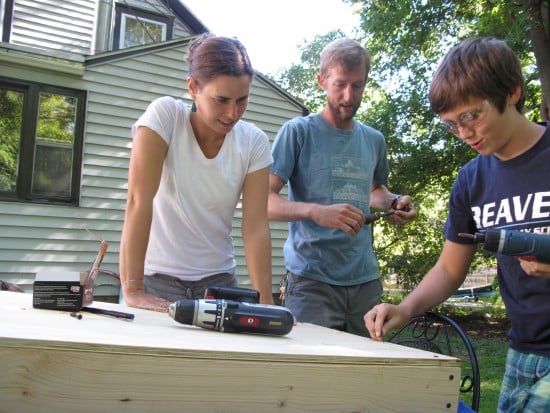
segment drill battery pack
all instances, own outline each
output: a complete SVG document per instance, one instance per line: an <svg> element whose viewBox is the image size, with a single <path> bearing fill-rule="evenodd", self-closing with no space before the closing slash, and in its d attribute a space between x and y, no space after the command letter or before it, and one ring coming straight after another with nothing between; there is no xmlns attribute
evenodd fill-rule
<svg viewBox="0 0 550 413"><path fill-rule="evenodd" d="M260 294L257 290L245 288L237 288L227 287L213 286L209 287L205 290L204 299L220 299L231 300L240 302L255 303L259 303Z"/></svg>

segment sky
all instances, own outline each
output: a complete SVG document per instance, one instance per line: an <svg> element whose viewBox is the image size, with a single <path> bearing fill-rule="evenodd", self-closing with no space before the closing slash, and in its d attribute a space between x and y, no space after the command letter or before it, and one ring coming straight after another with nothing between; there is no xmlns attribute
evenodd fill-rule
<svg viewBox="0 0 550 413"><path fill-rule="evenodd" d="M183 4L214 34L238 38L244 45L247 50L253 66L257 70L265 74L273 74L281 69L300 62L298 45L306 41L311 41L316 35L325 34L330 31L339 29L353 38L353 29L359 24L359 18L354 13L351 5L345 3L341 0L182 0Z"/></svg>

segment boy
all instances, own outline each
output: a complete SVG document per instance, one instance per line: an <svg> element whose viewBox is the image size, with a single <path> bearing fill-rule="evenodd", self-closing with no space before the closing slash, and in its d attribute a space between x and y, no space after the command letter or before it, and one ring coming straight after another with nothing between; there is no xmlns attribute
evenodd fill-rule
<svg viewBox="0 0 550 413"><path fill-rule="evenodd" d="M492 38L466 39L447 54L434 75L430 88L429 97L432 110L440 115L442 123L458 138L472 147L480 154L460 170L450 196L448 217L444 229L446 239L438 261L421 282L398 306L381 304L365 314L364 320L373 339L380 340L388 331L405 323L408 319L441 303L461 285L476 251L476 246L471 240L459 237L458 233L471 233L490 228L503 228L549 234L550 227L550 128L530 121L522 114L525 87L518 58L505 42ZM500 291L511 323L509 348L497 412L537 412L550 411L550 264L522 260L496 253Z"/></svg>

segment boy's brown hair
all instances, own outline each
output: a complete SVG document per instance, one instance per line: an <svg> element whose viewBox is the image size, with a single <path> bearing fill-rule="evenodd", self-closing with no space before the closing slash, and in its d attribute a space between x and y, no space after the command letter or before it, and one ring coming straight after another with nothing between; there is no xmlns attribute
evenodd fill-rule
<svg viewBox="0 0 550 413"><path fill-rule="evenodd" d="M437 114L448 111L472 98L486 99L491 103L502 113L505 108L508 97L520 87L522 94L516 105L517 112L522 112L525 99L525 85L519 60L516 54L504 41L491 37L466 39L449 51L443 59L434 75L430 86L429 97L431 108Z"/></svg>

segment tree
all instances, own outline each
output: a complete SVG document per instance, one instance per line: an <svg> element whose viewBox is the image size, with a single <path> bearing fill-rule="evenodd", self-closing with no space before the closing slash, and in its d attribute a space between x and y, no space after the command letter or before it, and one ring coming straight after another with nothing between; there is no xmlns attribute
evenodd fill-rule
<svg viewBox="0 0 550 413"><path fill-rule="evenodd" d="M478 36L492 36L503 39L517 52L525 65L527 81L539 94L532 97L530 109L540 111L539 115L533 114L532 118L550 119L550 9L548 0L525 0L521 2L509 0L423 0L398 0L394 2L387 2L383 0L343 0L356 6L361 17L361 25L357 34L366 42L383 76L410 70L424 79L429 79L433 66L450 46L467 37Z"/></svg>
<svg viewBox="0 0 550 413"><path fill-rule="evenodd" d="M523 0L523 6L529 25L531 44L536 61L538 67L542 94L540 110L542 120L550 120L550 8L548 0Z"/></svg>

